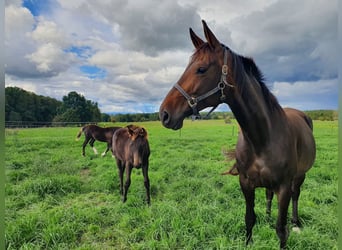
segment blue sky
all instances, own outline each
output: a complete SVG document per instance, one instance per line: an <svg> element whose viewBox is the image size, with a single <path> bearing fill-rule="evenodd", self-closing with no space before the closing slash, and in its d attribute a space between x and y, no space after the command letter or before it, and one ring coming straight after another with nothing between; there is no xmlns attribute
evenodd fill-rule
<svg viewBox="0 0 342 250"><path fill-rule="evenodd" d="M192 27L198 35L202 36L201 19L205 19L219 40L239 54L252 57L265 76L268 84L282 106L288 106L304 110L317 109L337 109L338 104L337 55L337 0L329 1L316 1L314 6L311 1L277 0L245 1L229 1L171 0L160 1L157 6L153 0L132 1L46 0L5 1L5 38L6 86L17 86L41 95L46 95L59 99L71 91L76 91L89 99L98 103L102 112L157 112L163 98L181 75L185 68L193 49L188 33L188 28ZM227 106L220 105L220 110L228 110Z"/></svg>
<svg viewBox="0 0 342 250"><path fill-rule="evenodd" d="M52 11L53 6L55 2L50 0L26 0L22 1L22 6L26 8L30 11L33 16L36 16L43 15Z"/></svg>

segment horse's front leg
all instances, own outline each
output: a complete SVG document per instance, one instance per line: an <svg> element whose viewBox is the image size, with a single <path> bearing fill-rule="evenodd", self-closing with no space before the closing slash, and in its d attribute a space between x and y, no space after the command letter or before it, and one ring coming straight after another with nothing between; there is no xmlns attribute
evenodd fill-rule
<svg viewBox="0 0 342 250"><path fill-rule="evenodd" d="M116 159L118 170L119 179L120 183L120 195L123 195L123 180L124 166L122 162L120 160Z"/></svg>
<svg viewBox="0 0 342 250"><path fill-rule="evenodd" d="M274 194L275 193L271 190L266 188L266 211L267 219L270 220L271 218L271 211L272 201Z"/></svg>
<svg viewBox="0 0 342 250"><path fill-rule="evenodd" d="M248 245L251 241L252 243L252 230L254 226L256 221L256 217L254 209L255 193L255 189L249 185L249 183L247 179L242 175L240 175L240 186L245 198L246 204L245 222L246 228L246 245Z"/></svg>
<svg viewBox="0 0 342 250"><path fill-rule="evenodd" d="M277 194L278 200L278 216L276 226L276 231L280 241L280 248L282 249L286 249L286 244L288 236L287 221L287 216L289 203L291 199L291 184L281 185Z"/></svg>
<svg viewBox="0 0 342 250"><path fill-rule="evenodd" d="M125 202L126 202L127 198L128 189L129 189L131 183L131 179L132 165L127 162L125 167L126 169L126 180L124 188L123 196L122 201Z"/></svg>
<svg viewBox="0 0 342 250"><path fill-rule="evenodd" d="M148 205L150 205L150 183L148 175L148 162L147 164L142 166L142 170L144 178L144 184L146 191L146 200Z"/></svg>
<svg viewBox="0 0 342 250"><path fill-rule="evenodd" d="M304 175L294 179L292 185L292 204L293 208L292 211L292 218L291 222L297 226L297 227L301 227L301 224L299 220L298 211L298 201L300 193L300 188L305 179L305 173Z"/></svg>

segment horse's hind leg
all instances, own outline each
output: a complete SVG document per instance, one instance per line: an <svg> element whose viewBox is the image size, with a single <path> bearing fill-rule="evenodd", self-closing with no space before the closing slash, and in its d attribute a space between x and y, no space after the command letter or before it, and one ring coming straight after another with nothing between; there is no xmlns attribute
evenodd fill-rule
<svg viewBox="0 0 342 250"><path fill-rule="evenodd" d="M100 155L103 157L104 157L111 147L111 143L108 143L107 146L106 150Z"/></svg>
<svg viewBox="0 0 342 250"><path fill-rule="evenodd" d="M293 206L292 214L292 218L291 222L297 226L297 227L301 227L301 224L299 220L298 211L298 201L300 193L300 188L305 179L305 175L299 177L294 179L292 183L292 208Z"/></svg>
<svg viewBox="0 0 342 250"><path fill-rule="evenodd" d="M98 153L98 152L94 146L95 139L93 138L91 138L89 143L93 150L95 155L99 154Z"/></svg>
<svg viewBox="0 0 342 250"><path fill-rule="evenodd" d="M255 193L255 189L249 186L248 184L248 180L240 174L240 186L245 198L246 204L245 222L246 228L246 245L248 245L251 241L252 243L252 230L255 224L256 220L256 215L254 209Z"/></svg>
<svg viewBox="0 0 342 250"><path fill-rule="evenodd" d="M148 174L148 164L144 166L143 165L142 170L144 178L144 184L146 191L146 200L148 205L150 205L150 184Z"/></svg>
<svg viewBox="0 0 342 250"><path fill-rule="evenodd" d="M85 156L85 148L91 138L85 137L85 141L83 142L82 149L82 155Z"/></svg>
<svg viewBox="0 0 342 250"><path fill-rule="evenodd" d="M267 219L270 220L271 216L271 211L272 201L274 194L274 192L272 190L268 189L266 189L266 211Z"/></svg>

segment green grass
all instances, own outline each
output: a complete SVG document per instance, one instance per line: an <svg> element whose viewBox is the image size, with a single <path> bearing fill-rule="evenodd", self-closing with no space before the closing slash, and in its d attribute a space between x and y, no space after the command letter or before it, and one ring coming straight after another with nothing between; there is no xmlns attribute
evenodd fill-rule
<svg viewBox="0 0 342 250"><path fill-rule="evenodd" d="M5 153L6 182L5 189L5 203L6 249L209 249L244 249L244 220L245 202L239 186L237 177L219 175L234 162L227 162L221 150L235 147L238 127L234 124L228 125L221 121L186 121L182 131L173 131L163 128L159 122L138 123L148 129L151 151L149 172L151 184L151 207L145 204L145 192L141 170L134 169L127 202L123 205L119 194L117 169L114 160L109 154L105 157L95 156L89 145L86 149L86 157L81 157L81 141L74 141L79 128L50 128L6 130ZM318 122L313 123L317 147L317 157L313 168L309 171L301 193L299 212L304 226L300 233L291 232L288 242L289 249L337 249L337 122ZM258 218L253 231L254 242L249 249L278 249L278 240L274 228L277 212L276 198L274 199L271 224L266 218L264 189L257 189L255 210ZM97 141L95 145L99 152L104 152L106 145Z"/></svg>

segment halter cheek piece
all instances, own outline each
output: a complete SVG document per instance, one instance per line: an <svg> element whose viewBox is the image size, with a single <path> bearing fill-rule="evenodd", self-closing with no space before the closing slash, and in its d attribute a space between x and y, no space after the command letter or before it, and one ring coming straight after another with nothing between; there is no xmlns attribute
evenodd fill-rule
<svg viewBox="0 0 342 250"><path fill-rule="evenodd" d="M201 116L197 108L197 104L201 101L214 94L218 92L219 91L221 91L220 102L221 103L226 100L226 97L224 93L224 89L226 86L234 88L233 87L235 86L227 82L228 68L227 61L228 53L227 48L224 47L224 63L222 66L221 80L220 81L215 88L200 96L196 97L190 96L177 82L174 86L186 99L188 103L188 104L193 111L192 120L198 119L202 117ZM210 117L208 116L215 110L218 105L216 105L210 110L206 117Z"/></svg>

